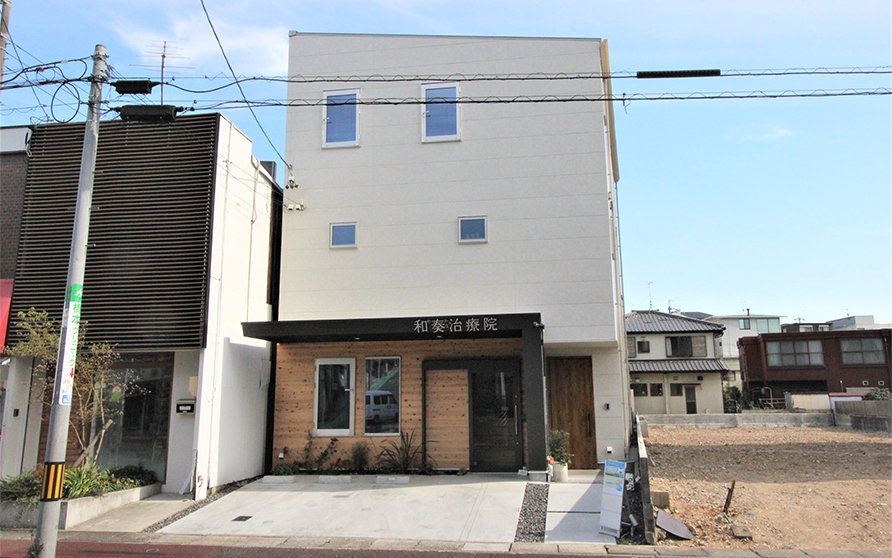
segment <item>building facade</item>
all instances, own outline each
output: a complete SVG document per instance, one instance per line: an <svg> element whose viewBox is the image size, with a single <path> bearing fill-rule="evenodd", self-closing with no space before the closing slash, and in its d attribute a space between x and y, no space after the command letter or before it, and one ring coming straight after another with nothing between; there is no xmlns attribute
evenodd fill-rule
<svg viewBox="0 0 892 558"><path fill-rule="evenodd" d="M622 301L613 186L618 177L611 108L605 101L533 103L518 99L584 94L596 97L608 91L607 79L574 81L471 79L475 76L608 70L606 43L600 40L304 34L291 33L286 148L299 189L285 192L295 210L286 212L283 227L280 322L245 324L246 334L277 343L273 455L285 459L310 436L323 446L338 437L338 458L345 459L351 445L363 441L376 450L406 433L421 444L424 461L439 469L501 470L545 469L549 427L570 431L575 467L592 468L607 458L624 458L628 436L627 377L623 374ZM336 76L330 81L299 78L312 76Z"/></svg>
<svg viewBox="0 0 892 558"><path fill-rule="evenodd" d="M107 121L100 126L81 317L88 324L85 341L111 343L122 359L115 365L140 388L122 396L98 458L100 466L142 464L158 473L165 492L193 492L198 500L216 486L263 473L270 348L267 343L243 336L240 323L248 319L269 319L274 315L276 231L281 218L280 192L268 170L251 156L252 141L219 114L183 116L169 123ZM47 311L57 322L61 318L84 132L84 124L36 125L30 135L11 306L12 315L30 308ZM0 453L0 476L11 476L40 465L48 413L39 392L41 381L31 358L10 358ZM5 341L10 346L22 337L14 322ZM81 453L70 434L68 464Z"/></svg>
<svg viewBox="0 0 892 558"><path fill-rule="evenodd" d="M635 411L640 414L709 414L724 413L722 378L729 370L721 360L720 342L724 329L722 325L677 314L670 314L657 311L635 311L626 317L626 337L631 390L634 396Z"/></svg>
<svg viewBox="0 0 892 558"><path fill-rule="evenodd" d="M783 393L835 393L853 391L866 391L871 388L889 388L892 383L892 367L890 363L890 329L873 330L849 330L766 334L740 339L739 345L745 385L753 400L783 397Z"/></svg>
<svg viewBox="0 0 892 558"><path fill-rule="evenodd" d="M727 372L723 374L722 380L725 387L735 386L742 390L743 384L740 369L740 361L737 342L744 337L750 337L765 333L776 333L781 331L780 316L776 315L751 315L748 310L746 314L734 315L710 316L702 319L725 326L724 333L720 341L720 354L723 361L728 368Z"/></svg>

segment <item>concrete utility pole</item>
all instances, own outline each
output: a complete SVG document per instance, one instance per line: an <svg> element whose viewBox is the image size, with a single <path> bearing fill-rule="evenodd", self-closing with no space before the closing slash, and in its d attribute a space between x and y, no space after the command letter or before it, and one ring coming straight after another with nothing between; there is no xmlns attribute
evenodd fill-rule
<svg viewBox="0 0 892 558"><path fill-rule="evenodd" d="M82 295L98 139L102 85L106 80L106 48L102 45L96 45L93 60L93 69L79 180L66 287L66 299L63 313L56 367L52 409L50 414L38 519L34 545L40 558L55 558L65 468L66 454L79 328Z"/></svg>
<svg viewBox="0 0 892 558"><path fill-rule="evenodd" d="M5 68L5 61L7 49L9 20L10 16L11 0L0 0L2 4L2 13L0 13L0 74L1 76Z"/></svg>

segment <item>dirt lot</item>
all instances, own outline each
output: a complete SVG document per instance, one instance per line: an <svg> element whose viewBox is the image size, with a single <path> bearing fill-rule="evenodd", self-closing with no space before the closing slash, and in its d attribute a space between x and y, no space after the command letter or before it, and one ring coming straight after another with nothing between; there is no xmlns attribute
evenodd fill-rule
<svg viewBox="0 0 892 558"><path fill-rule="evenodd" d="M668 538L659 544L735 548L818 549L892 549L892 437L883 433L866 433L837 428L780 428L673 429L651 428L646 442L651 463L651 489L670 491L672 515L697 531L693 541ZM731 534L728 522L722 515L728 485L737 480L729 515L734 524L748 526L753 536L753 540L737 540Z"/></svg>

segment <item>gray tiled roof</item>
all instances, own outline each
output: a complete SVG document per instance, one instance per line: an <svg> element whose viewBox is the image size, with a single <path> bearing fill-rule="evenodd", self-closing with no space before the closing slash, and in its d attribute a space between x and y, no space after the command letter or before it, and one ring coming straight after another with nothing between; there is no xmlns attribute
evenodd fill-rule
<svg viewBox="0 0 892 558"><path fill-rule="evenodd" d="M721 359L691 359L641 360L629 359L629 369L630 373L656 372L721 372L730 370Z"/></svg>
<svg viewBox="0 0 892 558"><path fill-rule="evenodd" d="M626 333L659 333L709 331L720 332L725 329L724 325L692 318L678 314L672 314L656 311L636 311L626 316Z"/></svg>

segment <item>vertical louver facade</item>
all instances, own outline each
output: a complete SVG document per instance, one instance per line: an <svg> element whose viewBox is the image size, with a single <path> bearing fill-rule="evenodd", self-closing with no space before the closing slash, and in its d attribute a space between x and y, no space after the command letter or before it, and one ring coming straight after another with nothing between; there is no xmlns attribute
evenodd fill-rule
<svg viewBox="0 0 892 558"><path fill-rule="evenodd" d="M84 285L82 320L87 323L86 341L114 343L120 352L203 348L205 344L209 271L219 114L183 116L170 123L101 122ZM32 136L11 314L34 307L61 319L84 133L83 123L37 126ZM15 343L18 332L13 324L7 343Z"/></svg>

